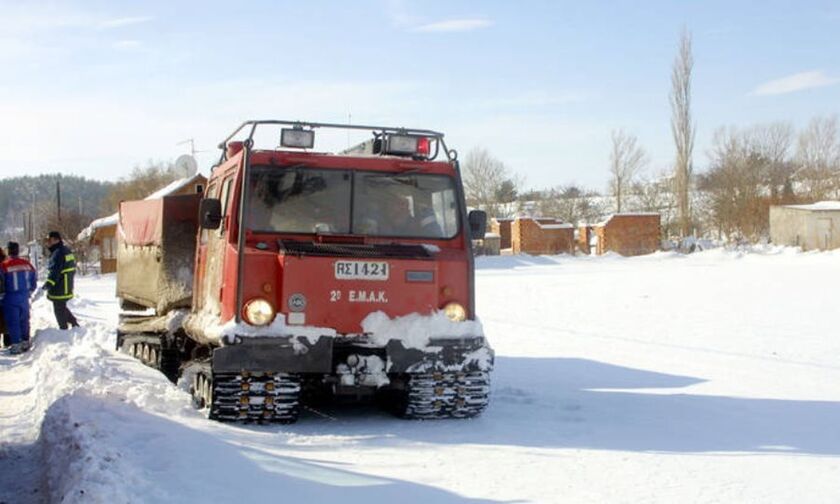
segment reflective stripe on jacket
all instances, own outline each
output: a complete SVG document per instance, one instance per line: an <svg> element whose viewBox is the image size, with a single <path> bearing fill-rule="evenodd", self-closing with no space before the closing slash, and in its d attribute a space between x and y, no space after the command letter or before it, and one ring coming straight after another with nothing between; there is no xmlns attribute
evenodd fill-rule
<svg viewBox="0 0 840 504"><path fill-rule="evenodd" d="M48 272L48 277L46 283L48 300L67 300L73 298L73 287L75 272L75 257L72 252L62 241L50 247L51 254L49 259Z"/></svg>
<svg viewBox="0 0 840 504"><path fill-rule="evenodd" d="M2 279L4 294L5 298L20 297L27 298L37 287L37 276L34 268L28 260L17 257L11 257L0 263L0 275Z"/></svg>

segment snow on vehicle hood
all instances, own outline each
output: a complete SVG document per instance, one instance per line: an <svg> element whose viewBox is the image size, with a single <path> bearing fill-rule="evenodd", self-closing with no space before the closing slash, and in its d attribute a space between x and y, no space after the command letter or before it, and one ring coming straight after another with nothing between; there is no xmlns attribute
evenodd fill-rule
<svg viewBox="0 0 840 504"><path fill-rule="evenodd" d="M281 313L277 315L271 324L264 326L254 326L245 322L236 323L235 318L221 325L217 315L204 312L192 316L191 324L205 327L205 336L220 343L233 343L235 337L247 338L252 337L305 337L312 345L321 337L335 337L337 333L334 329L330 328L311 326L287 325L285 320L285 316Z"/></svg>
<svg viewBox="0 0 840 504"><path fill-rule="evenodd" d="M431 315L412 314L392 319L382 311L378 311L369 314L362 322L363 331L370 335L370 340L373 344L384 346L391 340L400 340L406 348L415 348L422 349L428 347L431 339L449 337L453 338L483 336L483 329L481 323L476 320L469 320L461 322L453 322L442 312L437 312Z"/></svg>

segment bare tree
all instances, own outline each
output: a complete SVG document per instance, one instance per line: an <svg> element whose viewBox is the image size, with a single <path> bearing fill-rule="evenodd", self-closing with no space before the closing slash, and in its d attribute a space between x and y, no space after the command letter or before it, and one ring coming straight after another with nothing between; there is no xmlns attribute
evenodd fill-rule
<svg viewBox="0 0 840 504"><path fill-rule="evenodd" d="M548 190L544 196L539 202L537 208L541 216L547 217L558 218L565 222L575 224L595 222L602 217L605 212L603 198L599 198L597 193L584 189L576 184L569 184Z"/></svg>
<svg viewBox="0 0 840 504"><path fill-rule="evenodd" d="M814 201L838 196L839 189L838 178L840 170L840 136L838 136L838 117L835 115L827 117L818 117L811 120L808 126L799 136L797 154L798 178L804 186L806 197Z"/></svg>
<svg viewBox="0 0 840 504"><path fill-rule="evenodd" d="M121 178L108 195L104 203L111 212L117 211L121 201L141 199L182 177L171 162L157 162L149 160L145 166L135 166L129 176Z"/></svg>
<svg viewBox="0 0 840 504"><path fill-rule="evenodd" d="M689 235L691 230L691 214L689 188L693 168L692 157L696 131L691 111L691 79L694 62L692 52L692 37L690 32L684 28L681 36L677 54L672 67L670 102L672 111L671 124L671 129L676 149L675 172L675 190L679 217L680 231L683 236Z"/></svg>
<svg viewBox="0 0 840 504"><path fill-rule="evenodd" d="M466 200L468 205L481 208L487 212L489 217L507 217L509 212L505 210L503 203L512 203L515 199L521 182L518 177L512 176L503 162L493 157L485 148L474 148L467 155L461 166L462 176Z"/></svg>
<svg viewBox="0 0 840 504"><path fill-rule="evenodd" d="M66 240L72 243L81 231L87 226L90 221L89 217L81 214L73 208L63 208L59 219L55 202L43 201L35 205L33 224L35 228L46 231L59 231Z"/></svg>
<svg viewBox="0 0 840 504"><path fill-rule="evenodd" d="M746 132L746 139L749 150L759 155L767 164L764 172L765 182L770 189L770 196L774 203L789 203L792 201L783 201L784 197L785 187L789 187L790 181L794 171L794 166L790 159L789 153L793 137L793 129L789 123L782 122L754 126Z"/></svg>
<svg viewBox="0 0 840 504"><path fill-rule="evenodd" d="M663 231L667 234L675 231L675 204L673 194L673 173L669 170L654 177L647 177L641 178L632 184L633 199L630 203L636 210L644 212L656 212L661 215Z"/></svg>
<svg viewBox="0 0 840 504"><path fill-rule="evenodd" d="M610 156L611 191L616 200L616 213L622 213L622 198L624 194L631 186L633 180L647 161L647 157L643 148L638 145L637 137L622 130L614 130L611 135L612 146Z"/></svg>
<svg viewBox="0 0 840 504"><path fill-rule="evenodd" d="M768 127L759 126L741 131L734 128L720 129L715 133L710 158L711 169L699 181L700 188L707 195L711 224L718 229L719 236L734 240L748 239L755 240L766 234L768 229L769 206L775 202L770 189L771 175L776 168L775 163L785 163L784 152L781 148L782 142L768 141ZM782 157L772 158L774 152Z"/></svg>

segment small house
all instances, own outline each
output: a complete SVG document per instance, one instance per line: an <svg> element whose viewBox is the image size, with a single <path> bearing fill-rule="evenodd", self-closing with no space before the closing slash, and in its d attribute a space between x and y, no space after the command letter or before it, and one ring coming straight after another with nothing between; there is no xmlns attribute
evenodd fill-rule
<svg viewBox="0 0 840 504"><path fill-rule="evenodd" d="M828 250L840 248L840 232L834 233L835 228L840 230L840 201L824 201L818 203L803 205L789 205L771 206L769 214L770 239L772 243L780 245L798 246L805 250Z"/></svg>
<svg viewBox="0 0 840 504"><path fill-rule="evenodd" d="M564 253L573 254L575 246L574 228L572 224L563 222L557 219L544 218L536 219L524 217L518 217L510 224L511 248L513 254L557 254Z"/></svg>
<svg viewBox="0 0 840 504"><path fill-rule="evenodd" d="M632 256L650 254L660 249L661 243L661 236L660 213L622 213L612 215L602 222L593 226L585 226L580 229L579 236L584 236L588 243L594 245L596 255L602 255L609 251L617 253L623 256Z"/></svg>

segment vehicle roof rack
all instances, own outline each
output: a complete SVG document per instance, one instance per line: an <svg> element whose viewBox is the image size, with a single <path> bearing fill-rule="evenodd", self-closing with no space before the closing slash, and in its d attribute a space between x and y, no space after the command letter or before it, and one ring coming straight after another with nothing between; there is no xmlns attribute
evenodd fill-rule
<svg viewBox="0 0 840 504"><path fill-rule="evenodd" d="M289 126L296 128L313 130L321 128L352 130L363 130L372 132L374 139L381 138L386 135L398 135L421 136L432 138L438 143L433 156L429 156L429 160L435 159L441 148L449 161L457 160L457 151L447 148L443 138L445 134L433 130L412 128L335 123L325 123L284 120L246 120L218 145L222 152L219 164L225 160L227 144L243 130L248 129L248 135L244 142L249 147L253 145L253 138L258 126ZM346 154L352 152L353 148L340 152Z"/></svg>

